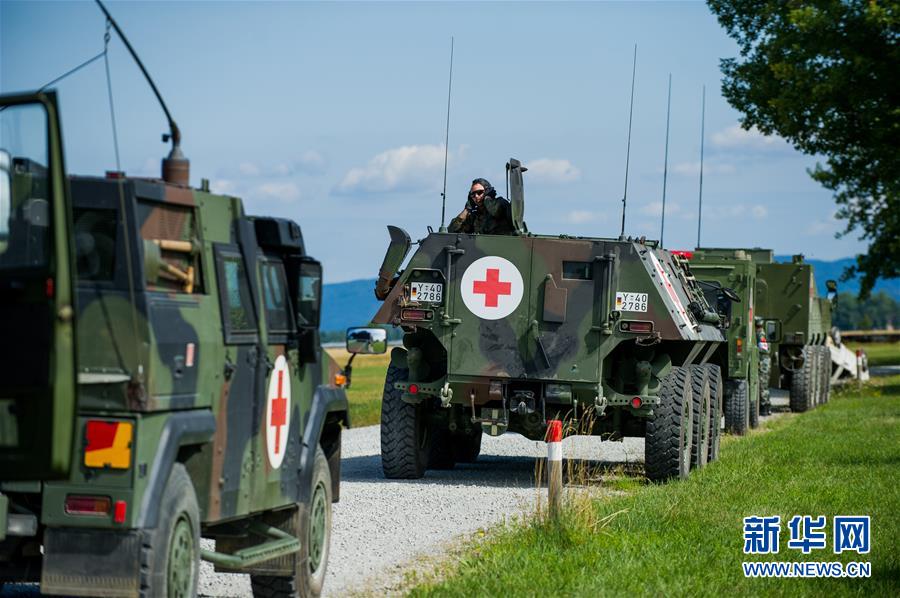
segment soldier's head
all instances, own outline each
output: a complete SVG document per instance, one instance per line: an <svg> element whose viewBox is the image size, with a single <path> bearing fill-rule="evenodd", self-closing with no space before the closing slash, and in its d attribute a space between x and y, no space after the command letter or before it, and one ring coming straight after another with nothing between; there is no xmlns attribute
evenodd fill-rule
<svg viewBox="0 0 900 598"><path fill-rule="evenodd" d="M497 194L490 182L483 178L476 178L472 183L469 194L469 198L478 205L481 205L486 196L493 197Z"/></svg>

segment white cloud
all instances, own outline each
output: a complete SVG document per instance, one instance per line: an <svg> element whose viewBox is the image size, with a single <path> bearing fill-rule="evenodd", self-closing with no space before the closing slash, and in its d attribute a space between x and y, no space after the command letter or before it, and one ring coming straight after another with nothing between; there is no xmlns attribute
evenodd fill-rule
<svg viewBox="0 0 900 598"><path fill-rule="evenodd" d="M662 213L662 201L654 201L640 207L640 212L645 215L650 216L660 217ZM679 213L681 209L680 205L675 202L667 201L666 206L666 215L673 215Z"/></svg>
<svg viewBox="0 0 900 598"><path fill-rule="evenodd" d="M606 221L607 217L605 213L586 210L572 210L565 214L563 220L568 223L573 224L584 224L590 222L601 222Z"/></svg>
<svg viewBox="0 0 900 598"><path fill-rule="evenodd" d="M576 181L581 178L581 171L568 160L564 159L558 159L543 158L530 161L525 164L528 169L527 179L537 182L544 182L563 183Z"/></svg>
<svg viewBox="0 0 900 598"><path fill-rule="evenodd" d="M768 210L765 205L757 204L751 207L751 213L753 217L759 220L766 218L768 214Z"/></svg>
<svg viewBox="0 0 900 598"><path fill-rule="evenodd" d="M269 182L256 187L255 194L265 199L272 199L284 202L292 202L300 198L301 194L298 186L292 182Z"/></svg>
<svg viewBox="0 0 900 598"><path fill-rule="evenodd" d="M736 172L734 165L727 163L722 163L710 161L703 163L704 175L717 174L732 174ZM687 176L699 176L700 170L700 161L694 162L684 162L673 165L671 170L675 174Z"/></svg>
<svg viewBox="0 0 900 598"><path fill-rule="evenodd" d="M241 175L250 177L257 176L262 172L259 166L253 163L249 162L241 162L238 167L238 171Z"/></svg>
<svg viewBox="0 0 900 598"><path fill-rule="evenodd" d="M841 226L834 213L831 219L815 219L808 224L805 230L806 234L812 236L827 235L832 236L839 231Z"/></svg>
<svg viewBox="0 0 900 598"><path fill-rule="evenodd" d="M225 179L211 180L210 189L214 194L232 195L233 196L237 194L237 186L234 181Z"/></svg>
<svg viewBox="0 0 900 598"><path fill-rule="evenodd" d="M764 135L755 125L748 130L743 129L739 124L735 124L712 135L712 142L715 147L726 149L735 149L739 148L750 149L765 149L776 148L781 149L786 143L784 139L776 135Z"/></svg>
<svg viewBox="0 0 900 598"><path fill-rule="evenodd" d="M369 193L416 190L440 184L444 160L444 147L440 145L411 145L387 150L374 156L366 166L353 168L346 173L337 187L337 191L344 193L364 192Z"/></svg>

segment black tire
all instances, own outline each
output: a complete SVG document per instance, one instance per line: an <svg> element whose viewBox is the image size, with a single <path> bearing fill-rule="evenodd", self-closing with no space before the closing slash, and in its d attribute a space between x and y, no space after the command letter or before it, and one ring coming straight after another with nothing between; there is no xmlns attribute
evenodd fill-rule
<svg viewBox="0 0 900 598"><path fill-rule="evenodd" d="M692 411L692 392L690 372L687 368L674 367L671 373L663 379L660 395L660 403L654 410L654 417L647 421L645 440L645 472L648 479L655 482L660 482L675 478L684 478L690 472L693 422Z"/></svg>
<svg viewBox="0 0 900 598"><path fill-rule="evenodd" d="M749 387L747 379L729 379L725 385L724 405L725 415L725 428L727 432L739 435L745 435L749 428L749 417L750 413L749 396Z"/></svg>
<svg viewBox="0 0 900 598"><path fill-rule="evenodd" d="M721 434L721 418L723 406L723 384L720 366L714 365L706 365L710 392L711 413L709 431L709 449L707 461L712 462L718 460Z"/></svg>
<svg viewBox="0 0 900 598"><path fill-rule="evenodd" d="M424 406L405 403L402 399L402 392L394 387L394 383L408 381L408 370L390 365L387 370L383 394L381 417L381 452L382 466L385 477L389 479L418 479L423 477L428 460L428 432L424 414Z"/></svg>
<svg viewBox="0 0 900 598"><path fill-rule="evenodd" d="M294 563L294 574L289 576L251 575L251 585L254 598L303 598L320 596L324 584L330 547L332 515L332 483L327 459L321 447L317 447L313 465L309 504L299 505L294 516L294 528L298 530L301 547L295 554Z"/></svg>
<svg viewBox="0 0 900 598"><path fill-rule="evenodd" d="M822 354L822 385L820 393L821 398L819 403L824 404L828 402L830 398L831 388L831 375L832 369L831 354L830 349L826 346L822 346L820 350Z"/></svg>
<svg viewBox="0 0 900 598"><path fill-rule="evenodd" d="M818 369L816 366L817 361L815 354L814 347L808 346L803 348L802 352L803 364L793 372L792 381L790 392L790 407L792 412L804 412L812 409L815 405L815 388L816 384L815 375Z"/></svg>
<svg viewBox="0 0 900 598"><path fill-rule="evenodd" d="M430 437L428 444L428 452L427 469L442 470L450 470L454 468L456 463L454 445L455 439L449 430L436 427L437 426L429 426L428 433Z"/></svg>
<svg viewBox="0 0 900 598"><path fill-rule="evenodd" d="M700 365L689 366L692 390L692 417L693 421L692 434L691 465L694 469L702 468L707 464L709 451L711 408L711 394L707 367Z"/></svg>
<svg viewBox="0 0 900 598"><path fill-rule="evenodd" d="M771 415L771 402L769 382L771 371L771 359L769 354L760 354L759 381L760 409L760 415L766 416Z"/></svg>
<svg viewBox="0 0 900 598"><path fill-rule="evenodd" d="M475 463L480 455L483 433L480 429L471 435L459 435L454 438L454 454L456 462L461 463Z"/></svg>
<svg viewBox="0 0 900 598"><path fill-rule="evenodd" d="M184 466L180 463L175 463L170 472L159 506L159 518L155 529L144 531L142 558L142 585L140 593L142 597L187 597L196 596L199 578L200 546L199 510L195 490Z"/></svg>

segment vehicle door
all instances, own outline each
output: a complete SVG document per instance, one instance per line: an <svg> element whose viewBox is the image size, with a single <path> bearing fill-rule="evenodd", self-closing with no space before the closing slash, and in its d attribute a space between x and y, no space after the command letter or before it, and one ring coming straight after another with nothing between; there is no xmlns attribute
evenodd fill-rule
<svg viewBox="0 0 900 598"><path fill-rule="evenodd" d="M599 270L594 262L602 253L603 245L584 240L544 239L537 238L534 242L531 266L530 310L533 329L531 333L529 376L544 379L559 379L596 382L598 378L600 333L595 326L595 307L602 282L594 280Z"/></svg>
<svg viewBox="0 0 900 598"><path fill-rule="evenodd" d="M224 383L217 411L217 429L215 440L213 469L219 472L218 481L222 486L218 513L222 518L249 512L253 505L251 490L254 485L259 456L256 437L260 424L258 369L265 366L260 351L260 333L257 312L245 257L238 245L215 244L214 252L225 350L223 367ZM256 255L254 246L246 255ZM250 266L256 268L254 259Z"/></svg>
<svg viewBox="0 0 900 598"><path fill-rule="evenodd" d="M0 338L5 345L0 363L0 480L55 479L68 477L72 460L76 397L76 369L71 210L57 103L54 91L34 94L0 96Z"/></svg>
<svg viewBox="0 0 900 598"><path fill-rule="evenodd" d="M458 322L453 332L448 372L453 376L490 376L522 378L532 369L528 363L533 338L528 335L531 325L529 306L531 288L528 283L531 262L532 240L526 237L490 235L460 235L449 282L449 311Z"/></svg>

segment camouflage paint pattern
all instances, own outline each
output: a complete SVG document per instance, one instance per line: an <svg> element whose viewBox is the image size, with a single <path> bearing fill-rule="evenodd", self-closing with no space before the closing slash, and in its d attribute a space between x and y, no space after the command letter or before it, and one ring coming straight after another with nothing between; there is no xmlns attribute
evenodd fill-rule
<svg viewBox="0 0 900 598"><path fill-rule="evenodd" d="M556 393L562 402L622 408L638 418L650 417L660 379L671 365L704 362L724 338L716 320L705 321L702 315L712 313L702 293L692 280L688 265L652 242L527 234L506 236L444 233L431 233L420 243L372 321L402 327L408 332L404 340L406 352L391 357L410 369L409 383L417 383L417 396L405 395L405 400L414 401L438 395L445 386L452 391L452 406L494 405L523 382L541 398L556 392L547 385L571 384L571 393ZM524 288L521 300L509 315L497 319L481 318L466 306L463 294L469 292L462 282L466 269L481 258L499 256L511 263L521 276ZM446 281L441 303L420 303L410 299L410 283L417 281ZM648 295L645 311L628 312L615 309L617 291ZM424 322L404 318L404 309L426 310L432 319ZM627 403L635 394L644 397L644 406L634 409ZM632 322L653 327L636 332L625 330ZM646 366L646 374L635 372Z"/></svg>

